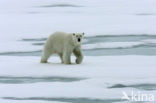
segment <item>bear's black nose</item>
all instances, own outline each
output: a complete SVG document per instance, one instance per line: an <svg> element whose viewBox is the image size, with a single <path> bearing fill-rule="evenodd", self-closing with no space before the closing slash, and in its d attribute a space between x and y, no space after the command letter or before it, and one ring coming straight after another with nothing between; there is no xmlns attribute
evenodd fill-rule
<svg viewBox="0 0 156 103"><path fill-rule="evenodd" d="M78 38L78 42L82 41L80 40L82 39Z"/></svg>

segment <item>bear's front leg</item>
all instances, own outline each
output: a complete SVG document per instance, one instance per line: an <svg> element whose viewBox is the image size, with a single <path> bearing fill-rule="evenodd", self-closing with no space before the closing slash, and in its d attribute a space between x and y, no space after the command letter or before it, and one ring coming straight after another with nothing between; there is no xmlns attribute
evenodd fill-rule
<svg viewBox="0 0 156 103"><path fill-rule="evenodd" d="M77 64L81 64L83 59L83 56L81 52L81 55L77 56L76 61Z"/></svg>
<svg viewBox="0 0 156 103"><path fill-rule="evenodd" d="M78 64L82 63L83 57L83 56L81 48L76 48L73 52L76 57L76 61L74 61Z"/></svg>
<svg viewBox="0 0 156 103"><path fill-rule="evenodd" d="M81 64L83 59L83 55L79 56L76 60L76 63L79 64Z"/></svg>
<svg viewBox="0 0 156 103"><path fill-rule="evenodd" d="M63 53L63 63L66 64L71 64L71 52L67 49L65 49Z"/></svg>

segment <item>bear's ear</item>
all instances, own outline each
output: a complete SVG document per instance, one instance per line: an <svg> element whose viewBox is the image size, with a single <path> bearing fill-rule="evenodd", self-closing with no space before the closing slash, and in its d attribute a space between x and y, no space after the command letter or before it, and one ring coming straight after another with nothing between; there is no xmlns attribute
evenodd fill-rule
<svg viewBox="0 0 156 103"><path fill-rule="evenodd" d="M84 35L86 33L83 32L82 34Z"/></svg>
<svg viewBox="0 0 156 103"><path fill-rule="evenodd" d="M75 36L75 33L73 33L73 36Z"/></svg>

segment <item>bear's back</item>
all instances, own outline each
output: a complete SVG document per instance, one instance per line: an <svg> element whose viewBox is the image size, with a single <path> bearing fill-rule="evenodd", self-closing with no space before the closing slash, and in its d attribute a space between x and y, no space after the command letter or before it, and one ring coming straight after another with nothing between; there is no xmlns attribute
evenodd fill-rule
<svg viewBox="0 0 156 103"><path fill-rule="evenodd" d="M51 34L47 41L46 45L47 47L45 48L49 48L55 50L53 51L59 53L63 52L64 44L66 44L68 41L70 37L70 34L63 32L56 32L52 34Z"/></svg>
<svg viewBox="0 0 156 103"><path fill-rule="evenodd" d="M63 32L56 32L52 34L51 34L49 38L47 38L51 40L50 41L57 43L57 42L61 42L62 41L63 42L65 37L66 37L67 34Z"/></svg>

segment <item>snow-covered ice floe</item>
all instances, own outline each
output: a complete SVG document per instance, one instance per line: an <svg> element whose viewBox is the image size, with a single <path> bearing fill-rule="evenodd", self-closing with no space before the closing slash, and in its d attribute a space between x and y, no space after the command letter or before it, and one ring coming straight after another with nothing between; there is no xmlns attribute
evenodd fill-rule
<svg viewBox="0 0 156 103"><path fill-rule="evenodd" d="M128 94L129 98L131 95L131 91L145 93L154 95L156 101L156 62L156 28L156 4L155 0L0 0L0 77L0 103L126 103L132 101L122 100L123 92ZM79 65L74 64L70 65L66 65L59 63L61 62L58 57L52 57L47 64L39 64L40 57L32 57L35 56L40 56L45 41L48 36L55 31L74 32L85 32L85 38L83 46L85 57L83 63ZM116 54L117 56L104 56L102 55L111 55ZM72 62L74 62L75 57L72 57ZM123 54L127 55L129 56L119 56ZM151 56L143 56L145 55L153 55ZM85 56L88 54L92 56ZM98 53L101 56L97 56ZM130 54L136 54L134 55L128 55ZM24 57L18 57L19 55ZM135 56L137 55L143 55L141 56ZM13 55L15 56L8 56Z"/></svg>
<svg viewBox="0 0 156 103"><path fill-rule="evenodd" d="M129 93L133 90L134 91L140 91L143 93L150 93L156 96L156 85L155 81L156 75L155 65L156 57L154 56L100 56L102 57L96 56L94 57L90 56L86 56L83 63L79 65L74 63L74 57L72 57L73 65L65 65L60 63L59 57L51 57L48 64L39 64L40 58L38 57L34 57L0 56L0 89L1 93L0 94L0 101L9 101L8 103L12 103L10 101L17 102L22 101L22 103L32 101L32 103L36 103L36 101L49 102L47 101L61 102L84 103L108 103L119 102L123 102L126 100L121 100L122 95L122 91Z"/></svg>
<svg viewBox="0 0 156 103"><path fill-rule="evenodd" d="M0 0L0 15L1 13L0 19L1 37L0 39L5 40L5 39L12 40L24 38L41 37L48 37L51 33L56 31L75 32L85 32L86 36L105 35L127 35L131 34L140 35L144 34L149 35L156 35L156 28L155 30L156 24L156 4L155 0L124 0L126 1L120 0L108 0L84 1L76 0L78 1L72 0L45 0L38 0L37 2L33 0L28 0L24 1L16 0L12 1L8 0Z"/></svg>

